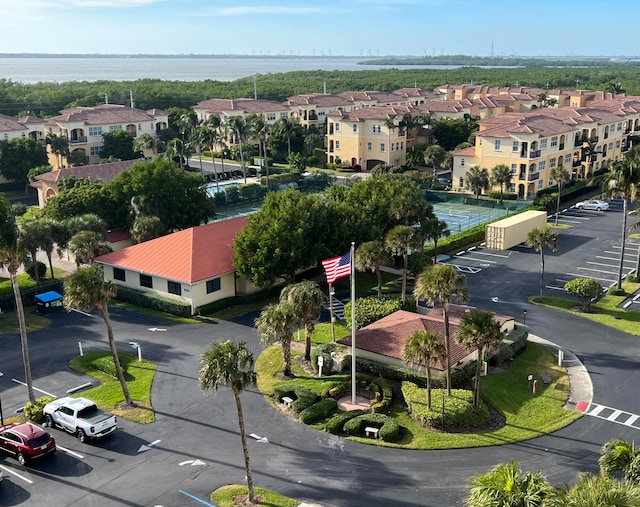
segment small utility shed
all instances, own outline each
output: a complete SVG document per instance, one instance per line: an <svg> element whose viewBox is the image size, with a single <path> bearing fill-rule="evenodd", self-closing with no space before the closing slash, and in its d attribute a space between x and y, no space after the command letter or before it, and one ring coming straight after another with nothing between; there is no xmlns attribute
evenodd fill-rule
<svg viewBox="0 0 640 507"><path fill-rule="evenodd" d="M37 307L37 312L42 313L47 313L63 308L63 296L55 291L49 291L35 296L36 303Z"/></svg>
<svg viewBox="0 0 640 507"><path fill-rule="evenodd" d="M506 250L526 241L528 236L529 232L537 228L541 228L545 226L547 222L547 213L543 211L528 210L523 212L487 225L485 231L485 244L487 248L498 250Z"/></svg>

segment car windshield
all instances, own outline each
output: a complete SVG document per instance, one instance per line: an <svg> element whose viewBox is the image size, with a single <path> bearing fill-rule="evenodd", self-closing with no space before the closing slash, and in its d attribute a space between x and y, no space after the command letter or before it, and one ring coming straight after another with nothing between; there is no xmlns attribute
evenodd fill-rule
<svg viewBox="0 0 640 507"><path fill-rule="evenodd" d="M98 414L98 409L96 405L92 405L81 409L78 413L78 417L81 418L90 418Z"/></svg>
<svg viewBox="0 0 640 507"><path fill-rule="evenodd" d="M49 442L50 438L51 438L49 434L47 433L43 433L43 434L37 437L28 440L27 442L30 447L36 447L41 446Z"/></svg>

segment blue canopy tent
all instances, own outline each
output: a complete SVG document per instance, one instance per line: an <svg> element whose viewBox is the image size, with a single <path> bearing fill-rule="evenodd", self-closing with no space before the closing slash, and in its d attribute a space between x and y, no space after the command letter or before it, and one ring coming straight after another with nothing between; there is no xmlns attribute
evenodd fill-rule
<svg viewBox="0 0 640 507"><path fill-rule="evenodd" d="M49 291L35 296L37 308L38 313L48 313L48 312L60 309L63 307L63 296L55 291Z"/></svg>

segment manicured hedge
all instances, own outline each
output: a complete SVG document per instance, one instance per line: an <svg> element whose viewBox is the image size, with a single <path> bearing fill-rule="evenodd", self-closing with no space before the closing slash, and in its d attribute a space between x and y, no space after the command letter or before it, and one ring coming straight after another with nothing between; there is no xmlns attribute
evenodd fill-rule
<svg viewBox="0 0 640 507"><path fill-rule="evenodd" d="M356 300L356 310L355 319L356 329L360 329L372 323L401 309L411 311L415 311L416 306L415 301L411 296L407 297L404 307L402 304L401 296L397 294L388 294L381 297L375 296L364 297ZM351 324L351 318L352 304L349 302L345 304L344 313L347 326L350 328Z"/></svg>
<svg viewBox="0 0 640 507"><path fill-rule="evenodd" d="M139 306L151 308L164 312L188 318L191 314L191 307L188 303L176 300L151 292L141 291L127 287L117 286L117 299Z"/></svg>
<svg viewBox="0 0 640 507"><path fill-rule="evenodd" d="M324 425L324 429L329 432L333 434L343 433L343 427L346 422L358 416L366 414L366 412L362 410L351 410L353 411L342 412L336 415L332 418Z"/></svg>
<svg viewBox="0 0 640 507"><path fill-rule="evenodd" d="M300 421L306 424L311 424L325 418L337 409L337 401L332 398L325 398L304 409L299 413Z"/></svg>
<svg viewBox="0 0 640 507"><path fill-rule="evenodd" d="M274 396L278 401L282 402L283 397L288 397L293 399L292 408L298 414L315 403L319 397L316 392L308 388L292 383L285 383L284 385L278 386L274 389Z"/></svg>
<svg viewBox="0 0 640 507"><path fill-rule="evenodd" d="M343 429L349 436L361 436L364 432L364 428L368 426L379 428L379 437L386 442L392 442L397 439L399 432L399 426L396 421L392 418L382 414L377 414L366 414L352 418L344 424Z"/></svg>
<svg viewBox="0 0 640 507"><path fill-rule="evenodd" d="M475 428L480 426L489 418L489 412L484 402L478 407L473 407L473 392L468 390L454 389L449 397L445 395L444 428ZM402 392L411 415L413 419L425 425L437 428L442 428L442 389L432 389L432 409L428 410L426 405L427 391L406 380L402 385Z"/></svg>
<svg viewBox="0 0 640 507"><path fill-rule="evenodd" d="M321 356L323 357L323 374L330 374L332 369L333 359L331 353L336 351L336 344L332 342L330 343L325 343L312 348L311 353L311 362L313 367L316 372L319 370L318 363L318 357Z"/></svg>

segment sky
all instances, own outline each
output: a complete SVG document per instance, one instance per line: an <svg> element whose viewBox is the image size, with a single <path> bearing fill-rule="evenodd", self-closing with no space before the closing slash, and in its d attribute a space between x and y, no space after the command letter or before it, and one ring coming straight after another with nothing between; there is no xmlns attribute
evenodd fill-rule
<svg viewBox="0 0 640 507"><path fill-rule="evenodd" d="M0 0L0 53L105 54L202 54L368 56L462 54L484 56L640 56L640 0L628 0L615 4L592 0L537 0L533 2L512 0L131 0Z"/></svg>

